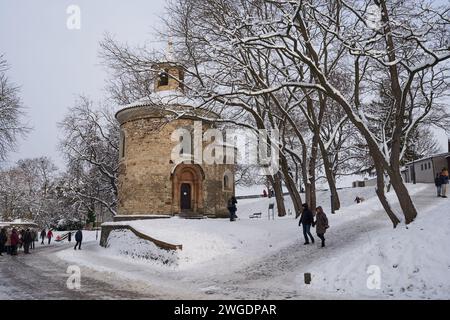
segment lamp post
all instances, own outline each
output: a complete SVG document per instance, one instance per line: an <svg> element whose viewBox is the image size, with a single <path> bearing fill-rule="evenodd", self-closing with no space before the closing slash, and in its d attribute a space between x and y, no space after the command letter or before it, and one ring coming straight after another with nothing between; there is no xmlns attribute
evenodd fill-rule
<svg viewBox="0 0 450 320"><path fill-rule="evenodd" d="M332 175L333 168L334 154L330 152L329 154L328 152L329 169ZM331 213L333 214L335 213L334 208L334 202L333 193L330 186L330 193L331 209Z"/></svg>

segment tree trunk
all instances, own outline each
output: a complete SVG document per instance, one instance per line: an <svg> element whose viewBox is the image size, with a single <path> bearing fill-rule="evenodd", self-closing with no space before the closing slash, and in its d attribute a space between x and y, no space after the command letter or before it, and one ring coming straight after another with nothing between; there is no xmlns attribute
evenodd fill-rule
<svg viewBox="0 0 450 320"><path fill-rule="evenodd" d="M384 170L383 170L381 165L376 165L377 179L377 184L376 193L385 211L392 222L393 224L394 229L400 221L393 211L392 210L386 198L384 189L385 185L384 180Z"/></svg>
<svg viewBox="0 0 450 320"><path fill-rule="evenodd" d="M325 172L328 183L333 200L333 209L335 210L339 210L340 208L340 201L336 186L335 179L331 165L328 159L328 152L326 151L322 141L319 142L320 145L322 157L323 159Z"/></svg>
<svg viewBox="0 0 450 320"><path fill-rule="evenodd" d="M305 203L307 203L309 205L311 202L311 194L312 194L310 181L308 177L308 169L305 163L302 163L302 174L304 183L305 195Z"/></svg>
<svg viewBox="0 0 450 320"><path fill-rule="evenodd" d="M413 203L406 187L403 182L400 172L395 169L391 168L390 172L388 172L390 180L391 185L395 192L399 201L400 206L403 212L405 219L405 223L408 224L412 222L417 216L417 211Z"/></svg>
<svg viewBox="0 0 450 320"><path fill-rule="evenodd" d="M282 182L279 173L278 173L273 176L268 176L269 179L273 187L277 205L278 216L284 216L286 215L286 211L285 207L283 194L282 189Z"/></svg>
<svg viewBox="0 0 450 320"><path fill-rule="evenodd" d="M315 151L314 152L314 148L317 150L317 146L316 144L313 148L312 156L310 157L309 166L309 174L308 180L310 196L308 204L311 209L311 210L315 210L316 206L316 193L315 176L316 178L315 172L316 168L315 163L316 165L316 159L317 151Z"/></svg>
<svg viewBox="0 0 450 320"><path fill-rule="evenodd" d="M291 199L292 199L296 216L301 212L302 206L302 200L300 194L298 190L295 182L289 173L287 161L284 155L280 153L280 161L281 167L285 182L289 192Z"/></svg>

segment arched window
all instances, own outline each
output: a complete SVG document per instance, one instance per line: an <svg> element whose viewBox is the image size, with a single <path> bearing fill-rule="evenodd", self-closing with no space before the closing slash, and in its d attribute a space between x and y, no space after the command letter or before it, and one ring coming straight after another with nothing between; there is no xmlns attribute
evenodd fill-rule
<svg viewBox="0 0 450 320"><path fill-rule="evenodd" d="M233 191L233 174L228 170L226 170L223 177L223 191Z"/></svg>
<svg viewBox="0 0 450 320"><path fill-rule="evenodd" d="M169 81L168 70L163 70L165 71L160 72L158 76L158 87L163 86L167 86Z"/></svg>
<svg viewBox="0 0 450 320"><path fill-rule="evenodd" d="M229 177L226 175L224 175L224 179L223 183L224 189L229 189Z"/></svg>

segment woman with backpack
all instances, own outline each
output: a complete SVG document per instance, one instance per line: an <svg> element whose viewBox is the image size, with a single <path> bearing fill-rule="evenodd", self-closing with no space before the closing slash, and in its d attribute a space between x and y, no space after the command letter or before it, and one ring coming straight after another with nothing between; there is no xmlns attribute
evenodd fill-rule
<svg viewBox="0 0 450 320"><path fill-rule="evenodd" d="M327 217L323 210L321 206L320 206L316 208L316 219L313 224L316 228L316 232L319 238L321 239L322 243L321 247L325 247L325 239L324 235L327 229L329 228L328 221Z"/></svg>

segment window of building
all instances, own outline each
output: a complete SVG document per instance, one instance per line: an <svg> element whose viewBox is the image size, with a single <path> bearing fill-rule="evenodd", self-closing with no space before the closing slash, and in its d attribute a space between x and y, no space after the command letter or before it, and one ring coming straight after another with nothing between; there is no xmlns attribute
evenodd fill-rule
<svg viewBox="0 0 450 320"><path fill-rule="evenodd" d="M223 180L223 190L226 191L233 191L233 177L232 173L228 170L224 173Z"/></svg>
<svg viewBox="0 0 450 320"><path fill-rule="evenodd" d="M226 175L224 175L224 181L223 183L224 189L228 189L229 187L229 177Z"/></svg>
<svg viewBox="0 0 450 320"><path fill-rule="evenodd" d="M158 76L158 87L163 86L167 86L169 81L168 70L163 70L165 71L160 72Z"/></svg>
<svg viewBox="0 0 450 320"><path fill-rule="evenodd" d="M120 131L120 154L121 158L124 158L125 156L125 143L126 143L125 139L125 135L123 131Z"/></svg>
<svg viewBox="0 0 450 320"><path fill-rule="evenodd" d="M425 170L424 169L424 165L422 163L421 165L421 171Z"/></svg>

